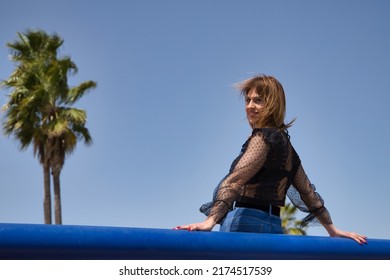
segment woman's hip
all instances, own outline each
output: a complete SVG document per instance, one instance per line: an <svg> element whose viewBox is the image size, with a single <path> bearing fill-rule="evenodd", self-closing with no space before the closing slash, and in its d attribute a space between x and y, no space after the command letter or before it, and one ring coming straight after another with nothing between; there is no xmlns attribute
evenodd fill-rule
<svg viewBox="0 0 390 280"><path fill-rule="evenodd" d="M280 217L273 215L261 210L249 208L244 208L238 207L228 213L223 222L220 228L220 231L229 232L243 232L266 233L284 234L281 224L281 220Z"/></svg>

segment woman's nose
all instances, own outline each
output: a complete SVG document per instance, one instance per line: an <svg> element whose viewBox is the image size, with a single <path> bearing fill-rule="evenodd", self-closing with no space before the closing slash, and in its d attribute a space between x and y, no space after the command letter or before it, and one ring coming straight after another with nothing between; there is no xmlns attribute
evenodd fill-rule
<svg viewBox="0 0 390 280"><path fill-rule="evenodd" d="M254 104L255 105L253 101L251 100L247 103L247 107L250 108L254 108Z"/></svg>

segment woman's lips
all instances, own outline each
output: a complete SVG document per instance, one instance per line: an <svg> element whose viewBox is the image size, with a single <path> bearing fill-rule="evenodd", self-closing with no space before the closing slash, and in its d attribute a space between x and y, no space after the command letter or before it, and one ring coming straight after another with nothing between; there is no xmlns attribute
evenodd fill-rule
<svg viewBox="0 0 390 280"><path fill-rule="evenodd" d="M248 117L249 117L253 118L258 116L259 114L256 112L247 112Z"/></svg>

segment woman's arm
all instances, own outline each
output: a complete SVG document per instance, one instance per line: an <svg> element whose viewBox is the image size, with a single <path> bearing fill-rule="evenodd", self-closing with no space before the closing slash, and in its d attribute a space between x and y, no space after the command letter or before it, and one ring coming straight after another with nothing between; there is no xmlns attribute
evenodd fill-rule
<svg viewBox="0 0 390 280"><path fill-rule="evenodd" d="M329 236L334 237L341 237L350 238L354 240L360 244L367 243L366 236L351 232L344 231L337 229L333 223L328 210L324 207L324 202L319 194L315 190L315 188L311 184L301 164L300 165L294 178L293 186L298 190L301 199L304 203L310 213L308 217L309 221L315 218L317 218L322 225L328 232Z"/></svg>
<svg viewBox="0 0 390 280"><path fill-rule="evenodd" d="M240 156L236 165L221 183L214 204L208 217L204 222L186 225L178 227L176 229L199 230L212 230L216 223L221 220L232 206L235 200L240 196L247 181L253 177L262 167L267 157L268 149L268 145L261 134L257 133L252 136L244 153Z"/></svg>

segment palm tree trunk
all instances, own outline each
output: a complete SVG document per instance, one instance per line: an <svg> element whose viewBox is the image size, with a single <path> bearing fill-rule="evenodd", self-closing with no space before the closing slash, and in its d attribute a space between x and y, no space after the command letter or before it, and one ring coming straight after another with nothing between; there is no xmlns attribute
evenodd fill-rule
<svg viewBox="0 0 390 280"><path fill-rule="evenodd" d="M51 197L50 178L50 170L49 166L45 164L44 166L43 164L44 178L44 223L46 224L50 224L52 223L51 206Z"/></svg>
<svg viewBox="0 0 390 280"><path fill-rule="evenodd" d="M55 204L54 208L55 212L55 224L62 224L62 214L61 203L60 184L60 172L53 172L54 193L54 202Z"/></svg>

